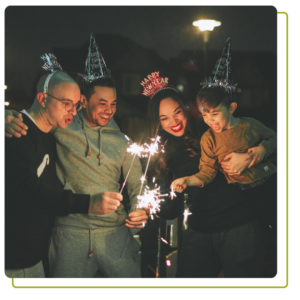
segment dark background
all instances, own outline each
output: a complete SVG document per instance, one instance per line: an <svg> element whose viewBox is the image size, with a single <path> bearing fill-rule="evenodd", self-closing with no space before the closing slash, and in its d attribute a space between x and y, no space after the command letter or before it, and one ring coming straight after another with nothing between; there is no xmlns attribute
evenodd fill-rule
<svg viewBox="0 0 300 300"><path fill-rule="evenodd" d="M100 50L117 84L118 96L118 107L115 119L123 131L136 141L145 126L144 122L148 100L145 96L141 96L142 88L140 81L153 71L160 71L160 76L169 77L170 84L180 88L188 99L193 99L200 88L199 84L204 78L203 34L191 22L202 18L219 20L223 25L216 27L210 35L207 54L207 68L210 73L223 48L228 37L232 38L232 56L233 78L238 84L237 98L239 102L237 115L252 116L263 122L268 126L276 130L277 72L277 10L271 6L134 6L60 7L50 6L36 7L32 6L24 7L10 6L5 11L5 83L7 87L4 100L10 103L6 108L21 109L30 107L35 95L35 86L39 77L44 73L40 56L46 53L54 53L64 70L79 80L77 73L83 73L90 32L94 33Z"/></svg>

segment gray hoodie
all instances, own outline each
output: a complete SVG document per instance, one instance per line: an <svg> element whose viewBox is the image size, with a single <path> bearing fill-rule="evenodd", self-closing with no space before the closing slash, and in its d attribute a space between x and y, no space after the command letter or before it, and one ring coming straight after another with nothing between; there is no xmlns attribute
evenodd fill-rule
<svg viewBox="0 0 300 300"><path fill-rule="evenodd" d="M69 189L76 193L91 194L107 191L119 192L120 188L119 181L121 173L121 167L123 167L123 176L126 176L132 162L133 156L125 150L133 141L128 141L113 119L110 120L107 126L103 127L98 126L92 127L88 124L84 117L82 109L74 118L72 123L65 129L55 128L52 132L56 138L58 159L57 166L57 174L65 189ZM125 224L125 220L127 216L121 201L121 204L116 211L104 215L82 214L71 214L65 217L56 217L56 224L92 229L103 227L116 227ZM131 211L136 210L136 203L141 183L142 170L139 158L136 158L126 184L131 204Z"/></svg>

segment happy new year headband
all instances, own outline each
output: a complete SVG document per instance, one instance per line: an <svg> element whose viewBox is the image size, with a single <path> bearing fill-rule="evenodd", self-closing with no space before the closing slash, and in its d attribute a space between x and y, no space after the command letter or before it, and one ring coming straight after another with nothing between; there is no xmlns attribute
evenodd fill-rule
<svg viewBox="0 0 300 300"><path fill-rule="evenodd" d="M143 92L142 94L151 98L159 91L166 89L170 89L175 90L178 94L178 92L175 88L168 86L168 82L169 78L165 77L164 79L163 77L159 76L159 71L155 72L154 72L149 75L140 83L143 87Z"/></svg>

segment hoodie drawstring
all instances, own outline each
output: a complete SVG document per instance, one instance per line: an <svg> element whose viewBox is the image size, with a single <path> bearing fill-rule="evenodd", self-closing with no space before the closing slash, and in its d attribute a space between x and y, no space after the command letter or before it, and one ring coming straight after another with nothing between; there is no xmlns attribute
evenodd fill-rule
<svg viewBox="0 0 300 300"><path fill-rule="evenodd" d="M85 155L87 157L91 156L91 148L88 137L86 133L84 122L82 122L82 128L84 132L85 137L87 142L87 149ZM98 135L98 143L99 153L97 157L98 157L98 164L100 167L100 162L102 157L101 152L102 145L100 141L101 137L101 128L99 128Z"/></svg>
<svg viewBox="0 0 300 300"><path fill-rule="evenodd" d="M99 132L98 139L98 145L99 151L98 160L98 164L100 167L101 154L100 145L101 147L100 138L100 130L102 129L99 129L98 134Z"/></svg>
<svg viewBox="0 0 300 300"><path fill-rule="evenodd" d="M84 134L86 138L87 144L87 148L85 156L88 157L91 155L91 151L89 142L85 129L84 122L82 122L82 128L84 132Z"/></svg>
<svg viewBox="0 0 300 300"><path fill-rule="evenodd" d="M93 249L92 248L92 236L91 229L89 229L89 257L92 257L94 253Z"/></svg>

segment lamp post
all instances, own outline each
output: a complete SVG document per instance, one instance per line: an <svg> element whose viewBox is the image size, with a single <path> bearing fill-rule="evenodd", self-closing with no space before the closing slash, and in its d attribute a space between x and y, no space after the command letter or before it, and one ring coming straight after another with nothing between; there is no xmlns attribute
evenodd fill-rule
<svg viewBox="0 0 300 300"><path fill-rule="evenodd" d="M207 52L209 36L210 32L213 31L214 27L217 27L221 25L221 22L214 20L200 19L202 20L195 21L194 20L193 25L198 27L200 31L203 31L203 43L204 63L204 75L207 76L207 62L208 56Z"/></svg>

